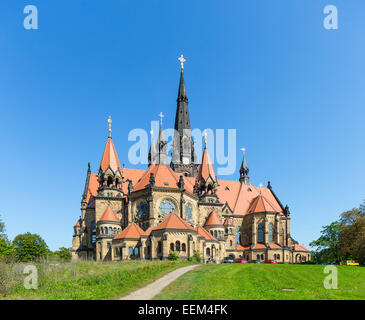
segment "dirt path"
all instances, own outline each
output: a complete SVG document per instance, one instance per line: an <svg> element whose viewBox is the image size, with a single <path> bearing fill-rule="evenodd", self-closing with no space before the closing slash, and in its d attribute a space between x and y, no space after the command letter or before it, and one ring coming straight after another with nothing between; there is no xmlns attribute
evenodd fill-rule
<svg viewBox="0 0 365 320"><path fill-rule="evenodd" d="M185 273L192 270L199 265L190 265L192 266L183 267L173 271L169 273L161 278L146 286L124 297L120 298L120 300L152 300L153 297L161 292L165 287Z"/></svg>

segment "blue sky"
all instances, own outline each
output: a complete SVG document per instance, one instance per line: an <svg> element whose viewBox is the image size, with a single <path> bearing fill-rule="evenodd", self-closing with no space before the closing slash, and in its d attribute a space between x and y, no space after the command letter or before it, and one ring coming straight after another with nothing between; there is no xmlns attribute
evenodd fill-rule
<svg viewBox="0 0 365 320"><path fill-rule="evenodd" d="M319 236L321 227L335 220L341 212L358 206L365 197L364 144L365 2L360 0L333 0L189 1L111 1L30 0L24 1L4 0L0 13L0 144L1 156L0 211L10 238L27 231L40 234L52 249L71 245L73 226L80 214L80 203L88 160L94 173L98 168L107 135L107 118L111 113L113 120L113 137L120 160L128 165L128 150L132 144L126 137L133 128L149 129L150 120L157 120L159 112L163 111L165 127L173 127L179 74L178 55L186 56L185 73L192 128L237 129L237 148L246 147L251 180L255 184L271 182L276 193L292 210L291 232L295 239L306 245ZM23 26L23 8L29 4L37 5L39 13L39 30L25 30ZM323 8L330 3L338 6L339 30L326 30L323 26ZM241 154L237 151L237 163L241 162ZM238 167L236 175L224 178L238 179Z"/></svg>

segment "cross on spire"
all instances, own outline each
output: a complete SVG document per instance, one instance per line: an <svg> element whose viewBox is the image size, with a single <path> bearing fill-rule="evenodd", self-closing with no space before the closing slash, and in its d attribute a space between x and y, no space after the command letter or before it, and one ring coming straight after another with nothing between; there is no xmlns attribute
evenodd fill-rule
<svg viewBox="0 0 365 320"><path fill-rule="evenodd" d="M159 115L160 119L160 123L162 127L163 116L164 117L163 113L161 111Z"/></svg>
<svg viewBox="0 0 365 320"><path fill-rule="evenodd" d="M203 131L204 141L205 146L206 148L207 140L207 131L205 130Z"/></svg>
<svg viewBox="0 0 365 320"><path fill-rule="evenodd" d="M111 128L112 124L111 126L112 121L111 116L109 116L108 120L109 126L109 130L108 128L109 133L109 137L111 137L112 128L111 130Z"/></svg>
<svg viewBox="0 0 365 320"><path fill-rule="evenodd" d="M177 59L180 61L181 65L181 70L185 69L184 68L184 65L183 65L186 60L183 56L182 53L181 56Z"/></svg>

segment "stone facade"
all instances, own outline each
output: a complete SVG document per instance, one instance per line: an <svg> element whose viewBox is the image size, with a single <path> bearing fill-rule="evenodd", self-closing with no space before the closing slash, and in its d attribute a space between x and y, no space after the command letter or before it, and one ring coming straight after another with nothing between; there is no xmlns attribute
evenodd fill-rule
<svg viewBox="0 0 365 320"><path fill-rule="evenodd" d="M151 143L149 158L149 165L146 170L121 168L111 134L108 137L98 172L94 174L88 166L83 196L81 202L81 215L74 228L72 251L73 259L91 259L99 261L113 260L120 261L132 259L167 259L171 251L177 252L182 259L188 259L198 252L204 261L219 263L227 256L265 262L276 260L280 263L300 263L311 259L310 252L294 240L290 233L290 223L291 215L288 206L284 207L274 192L270 182L267 187L256 187L250 183L248 166L244 156L240 170L240 177L239 181L221 180L216 177L207 148L205 148L199 167L196 163L196 158L191 137L185 83L181 72L177 107L175 140L189 145L180 157L181 148L175 145L171 165L167 164L166 146L161 125L157 144ZM181 138L177 135L180 131L185 135Z"/></svg>

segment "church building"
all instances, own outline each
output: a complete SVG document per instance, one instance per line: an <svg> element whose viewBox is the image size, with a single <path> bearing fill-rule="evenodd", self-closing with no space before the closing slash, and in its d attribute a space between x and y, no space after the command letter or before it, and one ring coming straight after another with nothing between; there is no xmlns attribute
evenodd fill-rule
<svg viewBox="0 0 365 320"><path fill-rule="evenodd" d="M249 176L249 168L244 154L239 171L240 177L238 181L220 179L216 175L205 141L201 160L197 159L192 138L187 95L184 78L183 63L185 59L180 56L181 68L175 122L175 130L170 164L161 120L160 128L156 143L151 143L148 156L149 165L145 170L121 167L115 146L111 134L111 119L109 118L109 134L97 173L92 173L89 163L81 203L81 215L74 227L72 250L73 259L108 261L167 259L171 251L178 253L181 259L187 259L198 253L204 262L222 263L225 257L242 258L252 261L262 261L275 260L279 263L299 263L311 260L311 253L303 246L298 244L291 235L290 228L291 214L288 206L283 206L269 182L266 187L252 185Z"/></svg>

